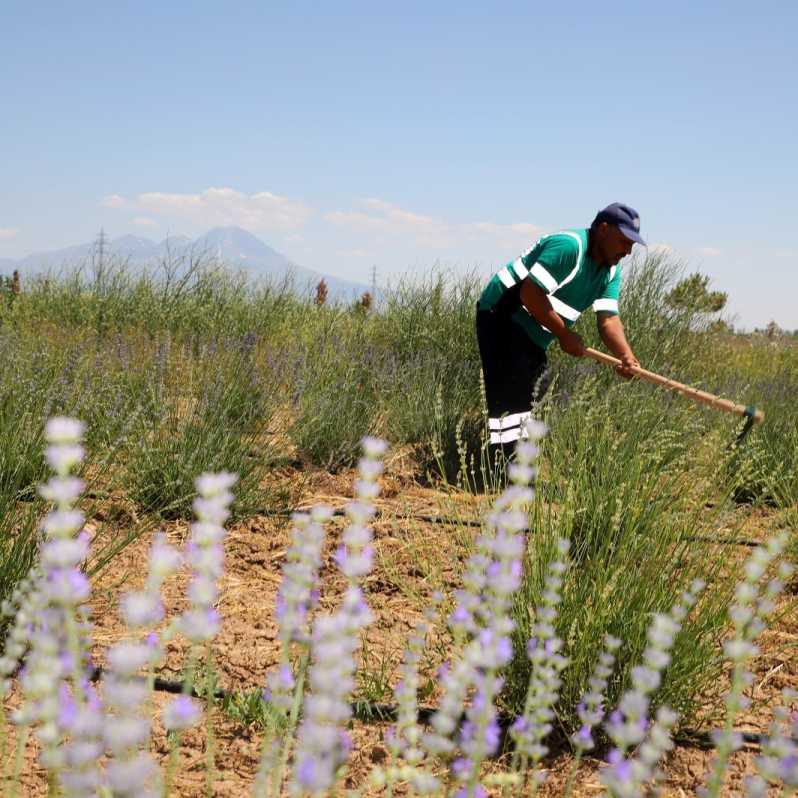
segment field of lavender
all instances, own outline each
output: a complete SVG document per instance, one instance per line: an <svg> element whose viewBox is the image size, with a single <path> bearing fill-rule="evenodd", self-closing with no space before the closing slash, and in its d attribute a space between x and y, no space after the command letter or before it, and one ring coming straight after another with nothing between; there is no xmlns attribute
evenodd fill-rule
<svg viewBox="0 0 798 798"><path fill-rule="evenodd" d="M8 298L0 329L2 406L0 492L5 698L3 781L5 795L323 795L342 794L531 795L641 795L653 790L765 795L768 783L796 788L795 695L798 673L791 566L796 554L798 348L792 342L733 335L702 310L668 303L679 269L656 256L636 265L626 284L622 310L631 341L645 366L765 409L766 425L735 446L736 423L641 384L620 382L597 366L555 355L556 383L509 475L490 473L483 452L484 423L472 315L479 284L469 279L451 289L442 276L388 290L376 305L331 306L295 296L290 285L256 287L199 263L169 264L155 277L131 275L121 263L89 276L43 280ZM740 730L768 732L746 756ZM714 761L694 747L713 728Z"/></svg>

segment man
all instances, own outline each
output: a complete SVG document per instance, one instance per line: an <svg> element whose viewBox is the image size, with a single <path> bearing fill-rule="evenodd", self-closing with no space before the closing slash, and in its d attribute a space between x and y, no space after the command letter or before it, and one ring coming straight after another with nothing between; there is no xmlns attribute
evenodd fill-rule
<svg viewBox="0 0 798 798"><path fill-rule="evenodd" d="M626 339L618 311L621 277L619 262L631 252L634 243L645 244L639 233L640 221L637 212L622 203L614 203L598 212L589 229L568 230L544 236L528 251L494 275L482 293L477 305L476 326L488 407L491 449L510 455L517 439L522 438L532 402L541 398L550 384L546 350L555 338L562 350L575 357L585 356L585 346L580 336L571 330L581 312L591 305L596 313L599 334L607 348L622 361L617 373L628 378L639 363Z"/></svg>

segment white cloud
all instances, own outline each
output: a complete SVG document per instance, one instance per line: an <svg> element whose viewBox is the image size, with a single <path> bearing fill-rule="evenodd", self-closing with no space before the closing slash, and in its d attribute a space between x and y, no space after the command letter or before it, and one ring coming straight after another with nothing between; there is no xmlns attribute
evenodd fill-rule
<svg viewBox="0 0 798 798"><path fill-rule="evenodd" d="M335 211L324 214L324 219L339 227L345 227L360 233L375 234L380 238L387 236L410 238L418 245L439 248L451 248L466 239L471 243L478 239L508 250L519 250L528 246L544 232L543 228L530 223L516 223L504 224L488 221L468 223L459 223L414 212L377 198L368 198L359 202L365 210Z"/></svg>
<svg viewBox="0 0 798 798"><path fill-rule="evenodd" d="M349 227L358 230L368 230L386 232L390 231L386 220L361 213L355 212L333 211L324 214L324 218L336 225Z"/></svg>
<svg viewBox="0 0 798 798"><path fill-rule="evenodd" d="M293 230L303 226L312 213L311 209L302 203L267 192L247 194L228 188L210 188L198 194L188 194L151 192L138 195L135 202L137 207L157 216L185 219L200 225L220 226L235 225L254 231L261 230Z"/></svg>
<svg viewBox="0 0 798 798"><path fill-rule="evenodd" d="M19 228L12 228L0 228L0 240L9 240L17 236L19 232Z"/></svg>
<svg viewBox="0 0 798 798"><path fill-rule="evenodd" d="M377 233L380 237L393 236L412 237L416 242L428 246L446 246L449 242L450 226L443 220L409 211L393 204L376 198L368 198L360 202L368 211L336 211L325 214L324 218L335 225L349 228L362 233Z"/></svg>
<svg viewBox="0 0 798 798"><path fill-rule="evenodd" d="M696 250L697 253L705 257L718 257L722 254L721 250L716 248L706 246L708 247L701 247Z"/></svg>
<svg viewBox="0 0 798 798"><path fill-rule="evenodd" d="M135 217L132 221L133 224L137 226L143 226L148 227L157 226L158 222L151 218L147 217Z"/></svg>
<svg viewBox="0 0 798 798"><path fill-rule="evenodd" d="M113 195L108 195L101 200L100 205L104 207L117 209L125 206L127 202L125 198L117 194L111 194Z"/></svg>

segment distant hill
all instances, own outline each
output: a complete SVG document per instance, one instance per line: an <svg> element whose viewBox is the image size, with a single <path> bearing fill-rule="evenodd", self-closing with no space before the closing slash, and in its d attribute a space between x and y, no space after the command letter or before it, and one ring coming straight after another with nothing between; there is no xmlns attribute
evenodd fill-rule
<svg viewBox="0 0 798 798"><path fill-rule="evenodd" d="M219 227L211 230L193 240L184 236L172 236L159 242L143 237L128 235L107 241L107 255L126 261L131 267L153 267L169 254L179 257L189 252L206 255L230 267L243 270L256 280L260 278L280 280L290 273L297 288L302 291L313 287L323 278L326 282L330 299L354 299L370 288L366 285L346 280L299 266L249 232L239 227ZM35 253L20 259L0 258L0 273L9 275L15 268L24 277L49 271L68 270L90 263L97 254L97 241L57 250Z"/></svg>

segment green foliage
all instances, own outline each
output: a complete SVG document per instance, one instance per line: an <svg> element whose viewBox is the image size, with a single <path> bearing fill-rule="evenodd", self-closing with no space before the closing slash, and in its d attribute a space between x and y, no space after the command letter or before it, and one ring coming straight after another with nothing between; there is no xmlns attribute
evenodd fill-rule
<svg viewBox="0 0 798 798"><path fill-rule="evenodd" d="M523 588L516 610L518 652L508 675L504 697L510 711L518 711L525 695L530 666L523 649L534 621L528 609L539 604L546 567L559 537L571 539L572 565L566 579L557 628L573 661L564 674L560 718L569 729L575 726L574 710L600 652L604 635L609 633L623 640L614 681L610 686L609 703L613 705L627 685L630 668L639 661L652 612L666 612L696 577L712 585L677 639L673 663L658 698L688 718L695 717L707 688L720 673L714 650L726 626L725 612L734 576L725 551L708 543L724 503L713 475L717 469L717 440L707 439L703 422L679 403L662 407L657 398L625 385L603 390L597 382L586 381L582 392L566 407L553 407L550 417L552 435L543 442L541 469L543 474L531 520L531 534Z"/></svg>
<svg viewBox="0 0 798 798"><path fill-rule="evenodd" d="M262 688L248 691L237 691L226 695L219 701L219 707L224 714L232 720L247 728L251 728L258 732L266 732L272 735L283 733L287 725L285 713L275 709L273 704L265 701Z"/></svg>
<svg viewBox="0 0 798 798"><path fill-rule="evenodd" d="M291 437L301 454L311 462L333 471L353 465L359 454L359 440L371 431L377 411L377 398L375 373L380 367L378 351L368 347L363 332L369 320L321 308L318 312L320 323L297 364L293 389L295 393L296 414L291 427Z"/></svg>
<svg viewBox="0 0 798 798"><path fill-rule="evenodd" d="M465 485L473 468L477 474L480 469L479 455L484 434L482 411L481 371L474 328L474 315L480 284L474 276L462 278L453 284L441 274L436 274L417 284L401 283L387 293L384 310L374 328L376 343L385 354L383 361L386 365L380 383L382 434L396 444L413 444L420 479L432 474L453 484Z"/></svg>
<svg viewBox="0 0 798 798"><path fill-rule="evenodd" d="M786 509L798 505L798 408L795 401L796 386L798 382L798 347L788 342L779 344L752 337L736 336L719 341L712 365L716 382L726 388L726 395L740 397L743 402L751 402L764 412L764 423L753 427L737 448L729 466L732 479L736 481L735 495L740 502L759 502Z"/></svg>
<svg viewBox="0 0 798 798"><path fill-rule="evenodd" d="M361 655L361 664L357 672L357 699L369 704L379 704L390 703L393 698L393 689L391 678L394 667L394 663L384 650L378 651L364 638Z"/></svg>
<svg viewBox="0 0 798 798"><path fill-rule="evenodd" d="M179 381L155 382L152 404L158 408L157 419L139 417L128 454L126 482L131 496L141 508L165 518L190 517L196 475L209 471L226 471L239 474L233 512L240 516L266 503L266 493L259 487L264 470L273 456L272 447L261 440L274 410L270 396L254 379L249 356L217 350L215 360L207 359L196 371Z"/></svg>
<svg viewBox="0 0 798 798"><path fill-rule="evenodd" d="M33 279L15 304L7 320L16 326L47 325L93 332L103 339L121 333L143 333L152 339L166 332L180 338L242 337L251 331L261 335L301 316L307 304L298 294L290 276L280 282L250 285L243 276L226 270L202 255L191 254L182 257L168 256L152 271L133 271L122 261L110 259L101 269L83 268L64 274L53 273Z"/></svg>
<svg viewBox="0 0 798 798"><path fill-rule="evenodd" d="M28 573L35 563L38 550L38 524L41 507L38 503L27 503L8 507L0 514L0 602L9 598L18 584ZM5 631L11 619L0 615L0 641L5 642ZM0 644L0 653L4 650Z"/></svg>
<svg viewBox="0 0 798 798"><path fill-rule="evenodd" d="M760 502L780 508L794 507L798 499L798 431L793 414L788 408L771 405L765 423L740 444L731 467L736 483L735 497L742 502Z"/></svg>
<svg viewBox="0 0 798 798"><path fill-rule="evenodd" d="M82 474L92 492L98 490L108 461L118 450L116 443L130 398L109 360L98 358L90 340L78 340L69 335L51 336L49 330L22 328L14 332L4 329L0 334L0 600L8 597L19 580L35 562L39 539L37 528L44 507L35 488L50 475L44 456L43 428L47 417L62 414L78 416L89 423L86 444L89 453Z"/></svg>
<svg viewBox="0 0 798 798"><path fill-rule="evenodd" d="M313 463L334 470L351 465L356 457L360 438L370 432L380 433L396 444L408 443L416 446L420 477L437 468L440 461L435 452L443 451L450 465L458 458L456 432L465 419L480 415L479 362L473 325L478 283L473 280L460 281L450 289L440 275L416 285L404 283L386 292L381 312L367 314L327 306L314 309L297 333L297 348L288 378L292 384L296 413L290 434L301 454Z"/></svg>
<svg viewBox="0 0 798 798"><path fill-rule="evenodd" d="M670 306L687 308L697 313L712 314L720 312L725 306L728 298L726 293L718 291L708 291L710 276L694 273L678 282L676 286L667 294L666 301Z"/></svg>

